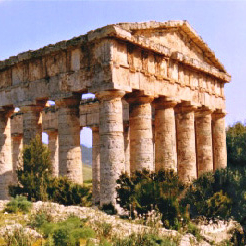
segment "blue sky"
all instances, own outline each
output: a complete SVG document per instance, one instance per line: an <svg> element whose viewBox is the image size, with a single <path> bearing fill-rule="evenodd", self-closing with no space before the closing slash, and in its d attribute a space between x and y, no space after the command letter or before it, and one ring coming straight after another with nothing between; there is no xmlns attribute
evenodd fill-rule
<svg viewBox="0 0 250 250"><path fill-rule="evenodd" d="M224 0L196 1L187 0L163 1L131 1L30 1L0 0L0 61L9 57L30 49L34 50L46 45L71 38L85 33L89 31L112 23L125 22L137 22L153 20L159 21L176 20L187 20L208 45L215 53L217 57L224 65L226 69L232 76L232 82L225 85L226 107L228 114L226 118L226 123L230 125L237 121L245 122L246 116L246 3L242 0L228 1ZM91 133L87 128L81 135L81 142L88 146L91 146Z"/></svg>

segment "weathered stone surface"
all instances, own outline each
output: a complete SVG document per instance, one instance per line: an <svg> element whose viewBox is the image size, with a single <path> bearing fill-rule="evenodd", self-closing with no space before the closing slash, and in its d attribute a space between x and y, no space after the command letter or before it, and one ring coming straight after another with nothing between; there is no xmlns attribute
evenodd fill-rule
<svg viewBox="0 0 250 250"><path fill-rule="evenodd" d="M82 175L81 148L80 150L80 132L79 111L79 107L80 99L76 97L74 98L70 98L66 99L56 100L56 105L58 108L58 131L59 153L59 175L66 176L71 180L78 183L82 183L83 180Z"/></svg>
<svg viewBox="0 0 250 250"><path fill-rule="evenodd" d="M65 175L75 182L82 183L80 144L80 128L85 127L96 128L93 132L93 174L94 202L103 204L108 203L115 203L115 195L116 180L121 172L139 170L143 168L154 170L173 168L178 171L180 178L185 181L190 181L204 172L226 166L226 148L225 125L223 116L225 107L224 84L230 81L231 77L216 57L214 53L186 21L170 21L166 22L124 23L106 26L70 40L47 46L35 51L28 51L0 62L0 111L8 108L21 107L21 112L15 113L11 120L12 150L13 169L16 169L17 160L22 144L29 144L30 140L37 134L41 135L42 129L49 134L49 147L52 153L53 175ZM95 93L98 99L80 101L80 96L84 93ZM57 105L44 108L45 104L49 100L54 100ZM5 138L5 130L3 125L0 137ZM3 150L8 147L8 141L2 143ZM214 112L211 114L205 113L203 107ZM99 127L100 147L98 145L97 131ZM194 115L193 107L200 111ZM2 163L5 163L4 152Z"/></svg>
<svg viewBox="0 0 250 250"><path fill-rule="evenodd" d="M178 169L178 175L181 180L185 182L189 182L196 178L197 178L196 163L195 135L194 115L194 111L197 107L190 105L185 106L181 105L176 107L176 123L177 143L177 147Z"/></svg>
<svg viewBox="0 0 250 250"><path fill-rule="evenodd" d="M93 204L99 204L100 202L100 144L99 127L92 127L92 196Z"/></svg>
<svg viewBox="0 0 250 250"><path fill-rule="evenodd" d="M8 191L8 186L13 183L13 169L12 165L11 144L11 138L10 121L10 117L13 112L13 109L9 109L11 110L6 110L0 111L0 200L8 199L9 198Z"/></svg>
<svg viewBox="0 0 250 250"><path fill-rule="evenodd" d="M222 112L216 112L218 113L213 113L212 118L212 132L213 148L213 152L214 158L213 156L214 164L214 170L221 168L225 168L227 165L227 159L226 140L225 121L225 116L226 114Z"/></svg>
<svg viewBox="0 0 250 250"><path fill-rule="evenodd" d="M164 98L160 98L155 100L154 104L155 108L155 170L158 171L161 169L167 170L168 169L172 169L177 172L177 163L176 140L175 115L174 108L177 102L173 100L168 100Z"/></svg>
<svg viewBox="0 0 250 250"><path fill-rule="evenodd" d="M149 170L153 170L153 144L152 121L152 110L151 103L154 97L141 95L140 93L126 96L127 103L130 103L130 116L129 120L130 126L130 168L131 172L145 168Z"/></svg>
<svg viewBox="0 0 250 250"><path fill-rule="evenodd" d="M122 104L121 98L124 96L125 92L121 91L106 91L98 94L97 97L100 102L99 117L100 121L99 125L100 143L100 205L112 203L112 204L116 204L116 181L121 173L125 170L124 144L123 129Z"/></svg>
<svg viewBox="0 0 250 250"><path fill-rule="evenodd" d="M212 172L213 170L213 159L212 138L212 132L211 119L211 115L212 111L208 110L201 110L196 113L195 114L195 119L196 141L196 147L197 161L197 165L198 177L204 173L207 172Z"/></svg>
<svg viewBox="0 0 250 250"><path fill-rule="evenodd" d="M25 145L29 145L31 140L35 138L37 135L41 137L39 138L42 139L42 125L41 112L43 108L43 106L39 106L41 105L37 106L23 106L21 107L21 111L23 114L23 144Z"/></svg>

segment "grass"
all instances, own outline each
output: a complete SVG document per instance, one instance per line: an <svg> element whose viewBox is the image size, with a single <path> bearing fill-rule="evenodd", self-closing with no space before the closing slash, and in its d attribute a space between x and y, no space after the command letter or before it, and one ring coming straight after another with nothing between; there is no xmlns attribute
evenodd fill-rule
<svg viewBox="0 0 250 250"><path fill-rule="evenodd" d="M82 167L83 171L83 179L84 183L86 181L92 180L92 167L90 165L84 164L83 165L83 169Z"/></svg>

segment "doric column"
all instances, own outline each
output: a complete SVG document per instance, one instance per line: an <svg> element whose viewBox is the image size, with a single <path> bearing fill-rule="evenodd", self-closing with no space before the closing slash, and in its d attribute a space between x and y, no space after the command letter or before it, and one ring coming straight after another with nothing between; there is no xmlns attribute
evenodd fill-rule
<svg viewBox="0 0 250 250"><path fill-rule="evenodd" d="M100 205L112 203L112 204L116 204L116 181L124 170L125 165L124 148L123 125L122 103L121 99L125 92L121 91L113 90L115 91L104 91L96 94L96 97L100 100L99 111L99 122L100 144Z"/></svg>
<svg viewBox="0 0 250 250"><path fill-rule="evenodd" d="M94 127L90 128L92 129L92 196L93 204L99 204L100 202L100 144L99 127Z"/></svg>
<svg viewBox="0 0 250 250"><path fill-rule="evenodd" d="M196 143L197 165L198 177L202 175L205 172L213 171L213 159L212 138L212 132L211 115L212 111L203 109L199 110L195 113L195 121Z"/></svg>
<svg viewBox="0 0 250 250"><path fill-rule="evenodd" d="M50 151L51 162L52 174L54 177L58 177L59 173L59 158L58 151L59 153L58 138L58 131L56 130L52 131L47 131L48 137L48 147Z"/></svg>
<svg viewBox="0 0 250 250"><path fill-rule="evenodd" d="M212 133L213 149L214 167L214 171L217 169L221 168L225 168L227 165L227 158L226 139L225 122L225 118L224 118L226 114L222 112L221 113L217 112L212 114Z"/></svg>
<svg viewBox="0 0 250 250"><path fill-rule="evenodd" d="M190 105L185 105L181 104L176 106L177 108L175 109L176 113L176 117L177 149L177 163L178 175L181 180L185 182L189 182L193 180L191 179L197 178L196 159L195 136L194 112L197 107Z"/></svg>
<svg viewBox="0 0 250 250"><path fill-rule="evenodd" d="M37 134L38 135L39 135L42 141L42 124L40 118L41 120L41 112L44 106L42 105L30 105L28 106L22 106L20 109L23 114L23 144L25 145L29 145L31 140L35 138Z"/></svg>
<svg viewBox="0 0 250 250"><path fill-rule="evenodd" d="M17 136L12 136L12 156L13 174L13 181L16 182L17 182L17 175L16 173L18 165L20 154L22 150L23 146L23 136L21 135L15 135Z"/></svg>
<svg viewBox="0 0 250 250"><path fill-rule="evenodd" d="M14 110L13 108L7 110L3 109L0 110L0 200L4 200L9 198L8 191L8 186L13 183L13 168L12 164L11 143L11 138L10 121L10 117Z"/></svg>
<svg viewBox="0 0 250 250"><path fill-rule="evenodd" d="M130 168L131 172L138 170L147 169L153 171L153 145L152 122L152 111L151 102L155 99L151 96L147 96L135 93L132 93L125 98L130 105L129 110L130 137Z"/></svg>
<svg viewBox="0 0 250 250"><path fill-rule="evenodd" d="M154 101L155 113L155 168L157 172L161 169L167 170L168 169L174 169L177 173L177 164L176 141L176 134L175 119L175 115L174 108L177 102L173 100L169 100L165 98L159 98Z"/></svg>
<svg viewBox="0 0 250 250"><path fill-rule="evenodd" d="M57 100L55 102L58 109L58 131L59 153L59 175L68 177L68 179L76 183L82 184L83 181L82 170L81 152L80 145L80 132L79 111L79 107L80 99L77 95L77 97Z"/></svg>
<svg viewBox="0 0 250 250"><path fill-rule="evenodd" d="M128 124L124 124L124 144L125 160L125 171L129 176L130 174L130 146L129 129L129 124L127 123Z"/></svg>

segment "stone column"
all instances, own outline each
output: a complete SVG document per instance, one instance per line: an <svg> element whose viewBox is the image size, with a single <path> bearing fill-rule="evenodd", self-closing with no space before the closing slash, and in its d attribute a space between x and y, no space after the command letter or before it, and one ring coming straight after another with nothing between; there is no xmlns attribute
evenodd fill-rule
<svg viewBox="0 0 250 250"><path fill-rule="evenodd" d="M2 200L9 199L8 190L8 186L13 183L13 168L12 164L11 143L11 138L10 121L10 117L14 110L15 109L10 109L6 110L4 109L0 111L0 200Z"/></svg>
<svg viewBox="0 0 250 250"><path fill-rule="evenodd" d="M124 144L125 160L125 169L124 173L125 171L129 176L130 174L130 146L129 129L129 124L125 124L124 127Z"/></svg>
<svg viewBox="0 0 250 250"><path fill-rule="evenodd" d="M23 136L21 135L15 135L17 136L12 136L12 156L13 174L13 181L16 182L17 182L17 175L16 173L19 161L20 154L22 150L23 146Z"/></svg>
<svg viewBox="0 0 250 250"><path fill-rule="evenodd" d="M159 98L154 102L155 110L155 165L156 171L162 170L172 169L177 172L177 162L176 141L176 134L175 119L175 115L174 108L177 103L176 101L171 101L165 98Z"/></svg>
<svg viewBox="0 0 250 250"><path fill-rule="evenodd" d="M71 98L56 100L55 102L58 109L58 131L59 153L59 175L68 177L68 179L76 183L82 184L83 180L82 171L81 150L80 145L80 133L79 110L80 97L75 97L75 98Z"/></svg>
<svg viewBox="0 0 250 250"><path fill-rule="evenodd" d="M152 122L152 112L151 103L154 98L150 96L146 96L135 93L131 93L126 99L130 105L129 110L130 118L129 116L130 132L130 168L131 172L138 170L147 169L152 171L154 170L153 157L154 152L153 151L153 145Z"/></svg>
<svg viewBox="0 0 250 250"><path fill-rule="evenodd" d="M222 113L217 112L219 113L213 113L212 116L212 133L213 149L214 167L214 171L220 168L225 168L227 165L227 158L226 139L225 122L225 118L224 118L226 114L221 112Z"/></svg>
<svg viewBox="0 0 250 250"><path fill-rule="evenodd" d="M121 99L125 92L123 91L113 90L115 91L104 91L96 94L96 97L100 100L99 111L99 122L100 144L100 205L109 204L111 203L115 205L116 203L116 181L124 169L125 165L124 148L123 124L122 103Z"/></svg>
<svg viewBox="0 0 250 250"><path fill-rule="evenodd" d="M177 163L178 175L181 180L185 182L189 182L193 179L197 178L196 159L195 136L194 112L197 107L190 105L186 105L180 104L182 105L177 105L176 112L176 123L177 145Z"/></svg>
<svg viewBox="0 0 250 250"><path fill-rule="evenodd" d="M212 138L212 134L211 115L212 111L202 109L195 113L195 119L196 141L196 147L197 161L197 165L198 177L202 175L202 174L206 172L213 171L213 159Z"/></svg>
<svg viewBox="0 0 250 250"><path fill-rule="evenodd" d="M52 174L54 177L58 177L59 173L59 157L58 153L59 149L58 144L58 131L54 130L56 131L47 131L48 137L49 137L48 142L48 147L50 151L51 161Z"/></svg>
<svg viewBox="0 0 250 250"><path fill-rule="evenodd" d="M92 127L92 196L93 204L99 204L100 202L100 144L99 127Z"/></svg>
<svg viewBox="0 0 250 250"><path fill-rule="evenodd" d="M40 118L41 120L41 112L44 106L36 105L30 105L28 106L22 106L20 109L23 114L23 144L25 145L29 145L31 140L35 138L37 134L38 135L39 135L42 141L42 124Z"/></svg>

